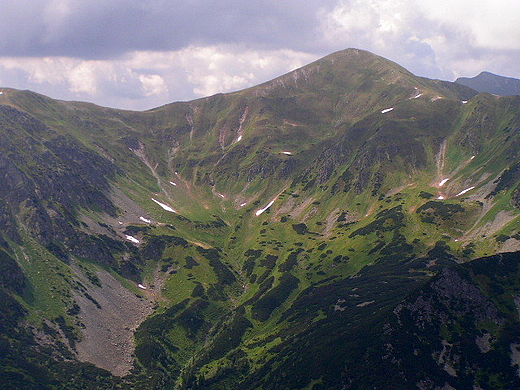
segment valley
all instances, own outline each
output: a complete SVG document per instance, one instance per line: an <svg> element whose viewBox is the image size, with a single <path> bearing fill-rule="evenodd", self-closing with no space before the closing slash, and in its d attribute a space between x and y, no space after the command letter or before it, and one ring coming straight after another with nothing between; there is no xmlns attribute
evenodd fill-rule
<svg viewBox="0 0 520 390"><path fill-rule="evenodd" d="M3 182L0 191L0 292L4 306L0 320L0 378L8 388L45 389L370 389L513 388L520 384L517 367L520 242L520 97L482 94L459 84L417 77L395 63L361 50L348 48L264 84L241 91L167 105L143 112L110 109L86 103L57 101L35 93L4 88L0 100L0 166Z"/></svg>

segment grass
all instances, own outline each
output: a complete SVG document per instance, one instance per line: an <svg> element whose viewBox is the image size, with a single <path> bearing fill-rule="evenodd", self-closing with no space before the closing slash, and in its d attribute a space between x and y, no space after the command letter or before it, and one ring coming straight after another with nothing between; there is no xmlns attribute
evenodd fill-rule
<svg viewBox="0 0 520 390"><path fill-rule="evenodd" d="M27 318L29 322L39 326L42 320L47 319L54 319L60 317L69 318L66 312L71 307L73 302L71 289L74 278L72 273L68 266L53 256L30 237L27 236L23 238L23 247L12 244L17 259L25 274L29 282L29 286L21 297L21 303L28 309L29 315Z"/></svg>
<svg viewBox="0 0 520 390"><path fill-rule="evenodd" d="M311 83L297 87L293 79L284 79L284 88L276 83L259 89L212 97L191 103L170 105L141 115L74 104L64 111L61 104L32 95L16 97L20 105L33 111L58 134L73 136L88 150L114 160L117 171L110 184L124 193L119 199L119 215L112 219L138 231L140 247L117 255L118 262L133 254L142 279L151 283L158 268L165 282L157 311L148 324L142 326L141 343L149 342L182 366L193 367L193 377L218 380L225 370L243 359L250 361L252 373L273 362L273 371L282 363L280 351L292 351L289 343L319 330L321 325L345 327L333 317L343 315L358 326L374 314L372 306L352 306L352 313L332 313L332 297L348 296L359 279L364 281L358 292L368 293L361 303L373 301L379 311L388 310L410 281L416 282L437 269L413 268L407 262L419 261L441 240L462 260L495 251L499 244L493 237L476 240L473 246L454 240L495 220L499 212L519 213L510 203L513 187L494 196L492 207L474 227L481 210L482 197L439 201L438 173L435 158L444 139L448 144L442 176L457 184L477 184L477 190L487 187L509 165L512 154L503 128L517 125L516 114L505 110L503 102L481 97L462 107L455 91L437 90L433 82L417 79L394 64L361 55L358 63L339 55L334 66L326 61L320 65L320 72L307 75ZM23 247L16 247L16 257L28 275L31 288L23 298L32 322L65 314L71 303L70 284L75 277L68 267L26 235ZM243 309L252 326L244 332L242 344L222 352L222 338L234 311ZM149 162L158 166L153 173L124 143L138 140L144 146ZM78 206L76 212L98 223L111 223L102 210ZM144 260L144 250L150 241L164 235L164 246ZM397 287L390 292L369 282L389 275ZM244 137L239 143L231 144L246 106L250 109L243 125ZM517 233L518 216L492 235ZM133 283L107 268L130 292L143 293ZM336 289L317 304L310 291L324 291L333 285ZM78 260L87 272L95 272L99 266L86 260ZM179 214L164 211L151 197L172 206ZM219 350L222 356L205 363L204 353ZM408 99L417 85L424 93L424 99ZM254 213L278 196L272 207L259 216ZM27 175L38 166L31 158L23 170ZM488 134L476 127L489 115ZM155 221L150 226L137 221L141 213ZM287 318L287 312L301 320L301 330ZM263 251L254 260L245 254L252 249ZM180 237L189 244L178 246L171 237ZM381 115L381 108L395 107L391 113ZM308 312L297 305L312 302ZM433 103L428 99L437 95L445 97ZM293 156L279 155L284 149L293 152ZM307 387L320 383L324 379L313 379ZM352 65L343 69L337 62ZM236 205L248 201L242 209Z"/></svg>

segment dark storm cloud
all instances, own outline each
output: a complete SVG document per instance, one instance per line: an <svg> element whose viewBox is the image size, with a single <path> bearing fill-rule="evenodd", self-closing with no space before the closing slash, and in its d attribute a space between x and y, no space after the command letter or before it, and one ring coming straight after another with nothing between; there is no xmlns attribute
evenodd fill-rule
<svg viewBox="0 0 520 390"><path fill-rule="evenodd" d="M0 31L0 56L63 56L87 58L110 58L132 50L152 50L156 51L177 50L190 45L233 44L244 44L267 49L290 47L297 50L307 50L315 44L319 10L333 5L335 1L290 1L268 0L251 2L235 0L177 0L173 1L157 0L153 1L133 0L87 1L71 0L31 1L2 0L0 11L1 16Z"/></svg>

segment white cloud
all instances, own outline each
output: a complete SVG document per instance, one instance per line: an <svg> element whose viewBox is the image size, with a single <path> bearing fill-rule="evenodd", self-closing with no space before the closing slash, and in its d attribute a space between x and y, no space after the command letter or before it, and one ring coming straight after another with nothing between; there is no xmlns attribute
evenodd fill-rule
<svg viewBox="0 0 520 390"><path fill-rule="evenodd" d="M67 81L69 85L69 90L74 93L84 93L95 96L98 90L98 78L100 75L100 68L105 68L104 64L90 61L84 61L86 62L81 62L75 66L65 69ZM109 63L107 67L110 68Z"/></svg>
<svg viewBox="0 0 520 390"><path fill-rule="evenodd" d="M84 60L66 57L24 58L0 58L0 79L17 79L19 84L5 85L17 88L29 88L58 99L71 100L85 100L112 107L132 109L146 109L179 100L186 100L222 92L234 91L263 82L294 69L316 59L315 55L288 50L260 51L233 48L226 46L196 47L192 46L179 51L161 52L140 51L129 53L122 58L111 60Z"/></svg>
<svg viewBox="0 0 520 390"><path fill-rule="evenodd" d="M157 74L147 75L141 74L143 75L139 75L139 79L145 91L145 95L148 96L157 95L161 95L168 92L168 89L163 78Z"/></svg>
<svg viewBox="0 0 520 390"><path fill-rule="evenodd" d="M369 50L398 62L413 71L418 69L439 70L439 66L436 62L432 47L426 40L430 31L435 33L437 31L429 22L424 20L410 1L400 0L353 0L349 1L340 1L332 11L323 15L322 33L326 43L330 45L334 44L340 47L354 47Z"/></svg>
<svg viewBox="0 0 520 390"><path fill-rule="evenodd" d="M497 50L519 49L520 45L519 23L520 7L520 2L513 0L456 0L437 0L433 1L416 1L414 6L430 19L453 26L458 26L471 34L475 46Z"/></svg>
<svg viewBox="0 0 520 390"><path fill-rule="evenodd" d="M450 80L458 76L472 76L483 70L520 78L520 25L517 21L520 10L520 1L509 0L335 0L288 2L269 0L248 3L225 0L217 2L194 2L187 0L144 2L135 0L88 1L70 0L50 0L46 2L2 0L5 10L0 28L0 80L13 88L32 89L55 98L93 101L98 104L129 109L144 109L171 102L242 89L268 80L334 51L352 47L368 50L397 62L417 75Z"/></svg>
<svg viewBox="0 0 520 390"><path fill-rule="evenodd" d="M194 87L193 92L198 96L205 96L221 92L233 91L245 88L270 79L301 66L316 58L316 56L304 53L287 50L264 51L246 50L238 50L227 47L209 47L201 48L193 47L179 52L179 58L186 70L187 78Z"/></svg>
<svg viewBox="0 0 520 390"><path fill-rule="evenodd" d="M466 65L479 63L482 67L478 71L495 68L497 72L509 68L506 62L496 63L492 59L498 57L506 58L501 54L507 51L511 62L511 57L520 58L520 25L517 18L520 13L520 2L509 0L459 0L455 1L451 0L341 0L333 10L322 15L322 31L324 39L329 45L347 46L367 49L394 60L418 74L433 77L448 78L461 74L467 74ZM518 69L512 76L520 76Z"/></svg>

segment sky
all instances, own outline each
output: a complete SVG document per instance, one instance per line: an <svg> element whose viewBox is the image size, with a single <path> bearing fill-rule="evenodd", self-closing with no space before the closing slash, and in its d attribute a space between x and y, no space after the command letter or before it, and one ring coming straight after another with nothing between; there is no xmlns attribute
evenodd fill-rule
<svg viewBox="0 0 520 390"><path fill-rule="evenodd" d="M0 86L32 90L57 99L89 101L104 106L136 110L145 110L176 101L190 100L218 93L239 90L277 77L335 51L351 48L367 50L397 62L416 75L452 81L461 76L473 77L484 70L510 77L520 77L520 0L508 0L219 0L0 0Z"/></svg>

